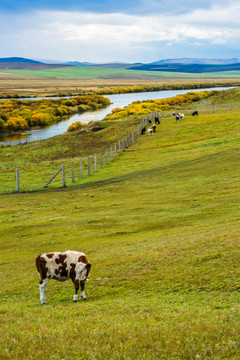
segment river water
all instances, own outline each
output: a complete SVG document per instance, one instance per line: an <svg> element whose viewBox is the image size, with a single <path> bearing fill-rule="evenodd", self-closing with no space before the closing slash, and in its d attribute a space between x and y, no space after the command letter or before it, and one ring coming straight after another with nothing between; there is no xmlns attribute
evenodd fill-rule
<svg viewBox="0 0 240 360"><path fill-rule="evenodd" d="M105 116L111 113L112 109L118 107L122 108L130 104L134 101L153 100L166 98L175 96L181 94L185 94L190 91L193 92L217 90L225 90L229 88L223 87L219 87L217 88L200 89L176 90L169 90L152 92L134 93L123 94L109 95L105 95L110 99L111 103L107 108L96 110L98 111L87 112L79 114L75 114L70 117L69 118L47 127L39 129L32 129L21 133L2 136L0 134L0 143L3 143L8 146L32 141L46 139L58 135L65 133L70 125L78 120L82 123L87 123L91 121L98 121L102 120Z"/></svg>

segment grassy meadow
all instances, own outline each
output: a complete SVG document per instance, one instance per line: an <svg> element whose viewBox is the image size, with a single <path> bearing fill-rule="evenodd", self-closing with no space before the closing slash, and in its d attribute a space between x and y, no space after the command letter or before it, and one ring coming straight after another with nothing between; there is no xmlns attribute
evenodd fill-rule
<svg viewBox="0 0 240 360"><path fill-rule="evenodd" d="M10 74L29 76L49 77L60 78L89 78L93 77L104 78L112 77L117 78L145 77L150 78L154 77L161 78L218 78L236 78L240 77L240 71L226 71L220 72L198 73L186 73L180 72L160 71L156 71L136 70L108 68L83 66L70 66L68 67L58 68L54 69L34 70L5 70L7 69L0 70L1 73Z"/></svg>
<svg viewBox="0 0 240 360"><path fill-rule="evenodd" d="M180 359L240 359L240 274L239 263L240 253L239 128L240 116L238 110L215 112L204 111L197 117L186 115L184 120L179 123L169 116L162 120L153 136L144 135L110 164L88 178L77 182L74 187L16 194L0 195L1 257L0 261L1 277L0 316L1 321L0 352L1 359L77 359L132 359L137 360ZM89 281L86 285L87 301L71 302L74 291L71 281L61 283L51 280L47 288L47 305L41 305L39 300L38 277L34 262L36 256L41 252L69 250L85 251L92 265ZM53 148L45 146L50 140L33 144L0 149L1 164L10 169L19 161L28 161L36 169L38 163L57 161L60 150L62 159L73 158L76 147L78 134L69 134L51 140ZM113 137L123 133L126 126L117 122L112 125L115 130L109 133L110 126L94 135L99 136L103 130L105 143L111 143ZM87 153L86 144L92 152L96 137L83 144L79 139L79 152ZM134 126L137 119L130 120L130 126ZM223 98L221 102L234 100ZM55 153L55 159L48 158Z"/></svg>

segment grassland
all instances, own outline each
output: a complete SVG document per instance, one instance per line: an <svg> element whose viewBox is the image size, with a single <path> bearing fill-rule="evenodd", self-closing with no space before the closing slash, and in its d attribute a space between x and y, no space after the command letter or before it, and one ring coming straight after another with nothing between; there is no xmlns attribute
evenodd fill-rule
<svg viewBox="0 0 240 360"><path fill-rule="evenodd" d="M188 115L179 125L169 117L162 121L154 136L141 136L135 145L129 148L107 167L73 188L21 194L0 195L1 219L1 306L0 310L1 318L0 354L2 359L139 359L178 359L240 359L240 326L239 213L240 209L239 174L239 112L226 111L217 113L204 113L195 119ZM50 282L47 294L48 305L40 306L38 290L38 278L34 263L35 256L41 252L74 249L86 252L92 264L92 270L89 282L86 287L87 302L72 303L73 287L71 283ZM1 149L1 161L6 154L11 167L12 159L8 149ZM34 144L25 148L31 157L38 154ZM40 164L52 150L42 147ZM16 161L22 159L23 151L12 150ZM68 157L68 153L63 150L61 157Z"/></svg>
<svg viewBox="0 0 240 360"><path fill-rule="evenodd" d="M0 70L2 73L6 73L28 76L50 77L63 78L88 78L93 77L106 78L108 77L121 78L125 76L129 78L133 77L162 78L229 78L235 78L240 77L240 71L237 70L233 71L213 72L205 73L185 73L181 72L159 71L131 70L125 69L103 68L99 67L77 66L67 67L53 69L35 70L4 70L6 69Z"/></svg>

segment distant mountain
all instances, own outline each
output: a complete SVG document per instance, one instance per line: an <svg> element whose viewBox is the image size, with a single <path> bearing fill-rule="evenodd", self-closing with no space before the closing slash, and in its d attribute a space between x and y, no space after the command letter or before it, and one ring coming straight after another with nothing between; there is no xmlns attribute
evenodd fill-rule
<svg viewBox="0 0 240 360"><path fill-rule="evenodd" d="M217 65L207 64L188 64L174 63L170 63L168 64L161 64L157 65L153 64L146 64L138 66L134 66L127 68L130 70L134 70L155 71L175 72L190 73L199 73L220 72L227 71L240 70L240 63L230 64Z"/></svg>
<svg viewBox="0 0 240 360"><path fill-rule="evenodd" d="M10 57L6 58L0 58L0 63L25 63L38 64L42 64L42 62L37 61L30 59L19 57Z"/></svg>
<svg viewBox="0 0 240 360"><path fill-rule="evenodd" d="M154 65L175 64L199 64L206 65L204 64L211 65L220 65L233 64L240 63L240 59L239 58L225 59L215 59L197 58L178 58L174 59L168 59L160 60L149 64Z"/></svg>
<svg viewBox="0 0 240 360"><path fill-rule="evenodd" d="M66 63L64 63L64 65L77 66L86 66L87 64L83 62L75 61L70 61Z"/></svg>

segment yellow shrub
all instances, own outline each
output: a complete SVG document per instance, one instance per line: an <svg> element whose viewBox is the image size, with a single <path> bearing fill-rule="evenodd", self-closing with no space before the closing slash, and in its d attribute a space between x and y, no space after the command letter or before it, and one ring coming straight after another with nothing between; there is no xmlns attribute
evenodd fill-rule
<svg viewBox="0 0 240 360"><path fill-rule="evenodd" d="M24 130L28 128L28 124L26 120L22 117L11 117L7 120L6 124L6 128L9 130L13 130L17 131L20 130Z"/></svg>

